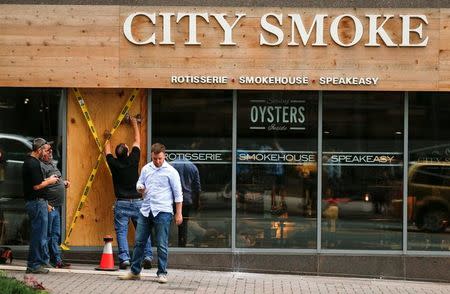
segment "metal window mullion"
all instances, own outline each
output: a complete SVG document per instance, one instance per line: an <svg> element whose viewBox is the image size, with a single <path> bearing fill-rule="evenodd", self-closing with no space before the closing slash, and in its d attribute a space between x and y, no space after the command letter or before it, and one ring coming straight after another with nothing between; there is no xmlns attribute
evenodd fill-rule
<svg viewBox="0 0 450 294"><path fill-rule="evenodd" d="M231 230L231 249L234 253L236 249L236 226L237 222L236 217L236 176L237 170L236 172L237 156L236 157L237 149L237 90L233 90L232 114L232 187L231 192L232 198L231 196L232 201Z"/></svg>
<svg viewBox="0 0 450 294"><path fill-rule="evenodd" d="M409 122L409 97L408 92L405 92L404 101L404 140L403 153L404 151L403 158L403 215L402 219L403 223L402 235L403 241L403 254L406 254L407 250L407 212L407 205L408 183L408 163L409 159L408 154L408 140L409 130L408 126Z"/></svg>
<svg viewBox="0 0 450 294"><path fill-rule="evenodd" d="M317 250L320 254L321 250L321 215L322 207L321 203L322 193L322 139L323 130L322 132L323 126L323 92L319 90L318 113L318 123L317 156L317 205L316 209L317 223L317 231L316 229L317 237Z"/></svg>
<svg viewBox="0 0 450 294"><path fill-rule="evenodd" d="M147 162L150 162L151 158L151 154L152 136L152 123L151 118L153 117L152 112L152 89L147 89L147 131L148 129L147 136L147 152L146 158L147 156Z"/></svg>

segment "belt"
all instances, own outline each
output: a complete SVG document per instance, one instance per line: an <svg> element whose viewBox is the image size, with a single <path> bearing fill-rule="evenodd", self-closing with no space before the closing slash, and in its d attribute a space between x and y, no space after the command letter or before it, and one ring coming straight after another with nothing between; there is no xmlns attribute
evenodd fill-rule
<svg viewBox="0 0 450 294"><path fill-rule="evenodd" d="M27 202L32 201L47 201L47 199L39 197L36 197L36 198L28 200L27 201Z"/></svg>
<svg viewBox="0 0 450 294"><path fill-rule="evenodd" d="M129 202L140 201L144 200L141 198L117 198L117 201L127 201Z"/></svg>

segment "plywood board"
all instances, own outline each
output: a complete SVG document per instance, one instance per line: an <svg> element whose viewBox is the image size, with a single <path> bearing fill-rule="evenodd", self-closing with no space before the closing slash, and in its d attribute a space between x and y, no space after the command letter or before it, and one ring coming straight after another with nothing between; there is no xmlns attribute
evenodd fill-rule
<svg viewBox="0 0 450 294"><path fill-rule="evenodd" d="M71 186L67 193L67 228L69 228L75 211L90 173L95 164L99 152L97 147L72 91L68 90L68 95L67 160L68 177L71 182ZM71 237L69 241L72 246L103 246L103 236L108 235L115 236L113 221L113 206L115 199L113 188L112 179L107 169L104 161L102 161L88 197L88 201L81 212L81 217L77 221ZM80 89L98 133L103 134L104 130L109 130L131 93L130 89L85 89ZM141 113L141 109L144 109L141 133L141 139L143 143L141 150L141 166L145 164L146 152L146 116L146 91L141 90L139 96L134 102L129 113L134 114ZM123 142L131 146L134 138L133 130L129 124L122 124L113 136L111 142L112 149L119 143ZM129 241L133 241L132 234Z"/></svg>

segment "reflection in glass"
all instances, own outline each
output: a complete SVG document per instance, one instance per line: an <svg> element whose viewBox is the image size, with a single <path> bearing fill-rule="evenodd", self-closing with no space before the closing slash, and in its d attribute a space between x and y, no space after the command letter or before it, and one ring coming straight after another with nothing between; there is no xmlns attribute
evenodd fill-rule
<svg viewBox="0 0 450 294"><path fill-rule="evenodd" d="M403 116L403 93L360 93L356 92L346 93L325 92L323 107L323 132L322 235L322 249L349 249L400 250L402 245L402 214Z"/></svg>
<svg viewBox="0 0 450 294"><path fill-rule="evenodd" d="M61 100L63 99L60 89L41 89L35 88L31 89L19 88L0 88L0 208L0 245L27 245L29 241L29 227L22 187L22 167L24 159L31 150L31 139L38 137L43 137L48 140L54 141L54 156L60 170L62 165L61 155L62 151L62 126L61 122L63 111Z"/></svg>
<svg viewBox="0 0 450 294"><path fill-rule="evenodd" d="M449 128L450 118L448 114L450 110L448 101L450 97L449 93L411 93L409 104L409 159L408 182L408 250L450 251L450 140L450 132Z"/></svg>
<svg viewBox="0 0 450 294"><path fill-rule="evenodd" d="M243 248L316 248L317 152L317 93L280 91L238 91L237 152L237 211L236 246Z"/></svg>
<svg viewBox="0 0 450 294"><path fill-rule="evenodd" d="M167 146L166 159L178 170L182 178L184 198L183 208L184 224L177 228L173 225L170 235L169 245L175 247L202 247L225 248L231 247L231 172L232 122L232 91L201 91L156 90L152 91L152 142L159 142Z"/></svg>

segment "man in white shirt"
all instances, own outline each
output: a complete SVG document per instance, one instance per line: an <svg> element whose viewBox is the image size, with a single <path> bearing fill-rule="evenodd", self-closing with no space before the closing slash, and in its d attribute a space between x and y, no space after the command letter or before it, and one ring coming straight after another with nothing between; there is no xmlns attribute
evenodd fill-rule
<svg viewBox="0 0 450 294"><path fill-rule="evenodd" d="M176 211L175 214L175 222L178 226L183 222L182 211L182 203L183 199L181 181L178 172L170 165L165 160L165 146L159 143L156 143L151 146L151 155L152 161L143 167L136 186L137 191L144 194L144 200L141 208L136 230L136 238L131 267L131 272L119 278L123 280L140 280L141 265L144 255L144 251L145 245L152 229L155 228L158 260L158 271L157 269L158 282L163 283L167 282L168 243L170 226L173 216L173 202L175 202Z"/></svg>

